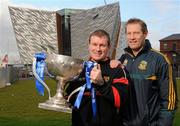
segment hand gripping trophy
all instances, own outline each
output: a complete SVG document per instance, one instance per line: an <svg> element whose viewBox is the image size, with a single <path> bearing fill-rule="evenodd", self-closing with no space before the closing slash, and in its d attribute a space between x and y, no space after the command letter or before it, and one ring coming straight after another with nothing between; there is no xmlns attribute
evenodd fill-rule
<svg viewBox="0 0 180 126"><path fill-rule="evenodd" d="M71 108L69 108L66 101L63 96L63 92L66 82L73 79L74 78L79 75L83 68L83 60L79 59L76 59L69 56L61 55L56 54L52 52L48 52L47 54L45 53L36 53L34 58L33 59L33 63L32 70L33 68L33 73L36 79L36 87L40 94L43 95L44 95L44 87L46 88L48 92L49 98L46 102L42 103L39 103L39 108L41 108L51 110L60 111L64 112L71 113ZM49 75L55 79L58 80L57 88L55 96L51 97L50 89L48 87L45 83L44 80L44 73L46 67Z"/></svg>

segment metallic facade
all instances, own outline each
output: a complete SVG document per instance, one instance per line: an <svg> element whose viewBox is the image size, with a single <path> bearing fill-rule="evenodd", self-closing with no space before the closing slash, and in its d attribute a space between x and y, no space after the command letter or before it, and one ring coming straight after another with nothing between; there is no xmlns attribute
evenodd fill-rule
<svg viewBox="0 0 180 126"><path fill-rule="evenodd" d="M52 46L55 50L53 50L57 53L58 53L57 42L56 22L56 12L54 12L38 10L29 9L25 8L9 7L9 10L16 38L16 40L18 48L20 54L21 62L24 64L32 64L32 60L34 53L43 51L44 49L41 47L43 46L48 48L49 46L48 45Z"/></svg>
<svg viewBox="0 0 180 126"><path fill-rule="evenodd" d="M122 54L124 54L124 48L128 47L127 46L127 39L125 33L125 26L126 22L121 22L121 27L119 39L119 42L117 46L116 51L115 59L119 59Z"/></svg>
<svg viewBox="0 0 180 126"><path fill-rule="evenodd" d="M121 25L120 16L120 10L119 3L116 3L103 6L85 10L69 10L74 12L72 13L62 14L58 12L66 12L63 10L55 12L51 11L46 11L14 7L9 7L9 10L14 30L17 44L20 55L21 60L23 64L32 64L32 60L34 53L39 52L43 50L42 46L49 48L49 44L53 49L53 52L67 55L71 55L72 57L87 60L88 58L88 38L90 33L98 29L103 29L107 31L110 35L111 39L111 47L109 55L111 58L115 58L123 50L119 51L121 47L122 43L121 41L124 36L120 36L120 29ZM63 18L63 16L67 17L69 18ZM67 9L65 10L70 12ZM68 21L64 20L67 19Z"/></svg>
<svg viewBox="0 0 180 126"><path fill-rule="evenodd" d="M98 29L103 29L107 31L110 35L111 41L111 48L109 56L112 57L113 53L113 52L116 48L117 47L119 34L120 28L120 16L119 3L113 3L115 4L110 4L105 6L94 8L82 11L78 13L75 13L71 15L71 51L72 56L76 58L88 59L88 38L91 32L92 32Z"/></svg>

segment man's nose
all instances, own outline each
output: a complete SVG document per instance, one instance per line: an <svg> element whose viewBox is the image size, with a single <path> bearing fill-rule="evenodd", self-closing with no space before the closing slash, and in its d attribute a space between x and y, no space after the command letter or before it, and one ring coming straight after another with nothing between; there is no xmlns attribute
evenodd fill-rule
<svg viewBox="0 0 180 126"><path fill-rule="evenodd" d="M134 34L130 34L130 39L134 39L135 38Z"/></svg>
<svg viewBox="0 0 180 126"><path fill-rule="evenodd" d="M96 49L99 51L101 47L99 46L98 45Z"/></svg>

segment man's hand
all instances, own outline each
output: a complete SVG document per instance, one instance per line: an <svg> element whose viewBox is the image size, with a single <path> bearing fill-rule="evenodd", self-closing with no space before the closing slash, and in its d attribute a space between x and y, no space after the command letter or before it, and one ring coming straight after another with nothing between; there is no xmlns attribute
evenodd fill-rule
<svg viewBox="0 0 180 126"><path fill-rule="evenodd" d="M124 68L124 67L120 61L118 60L111 60L110 62L110 66L111 68L115 68L119 67Z"/></svg>
<svg viewBox="0 0 180 126"><path fill-rule="evenodd" d="M93 66L95 67L91 70L90 77L93 83L99 85L103 85L104 83L104 79L103 81L102 74L100 64L95 65L97 66Z"/></svg>

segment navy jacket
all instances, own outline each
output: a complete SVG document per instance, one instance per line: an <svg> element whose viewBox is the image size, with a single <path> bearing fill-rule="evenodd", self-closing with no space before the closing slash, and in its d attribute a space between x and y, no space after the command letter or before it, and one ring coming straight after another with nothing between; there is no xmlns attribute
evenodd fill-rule
<svg viewBox="0 0 180 126"><path fill-rule="evenodd" d="M129 73L130 77L129 93L128 108L127 106L126 118L124 121L124 126L172 126L173 122L174 114L177 107L177 102L176 85L175 78L173 78L173 72L172 67L167 57L155 50L151 48L150 42L147 40L145 40L145 44L142 50L138 54L137 56L134 56L130 48L125 48L125 54L121 55L120 61L124 64L126 69Z"/></svg>

